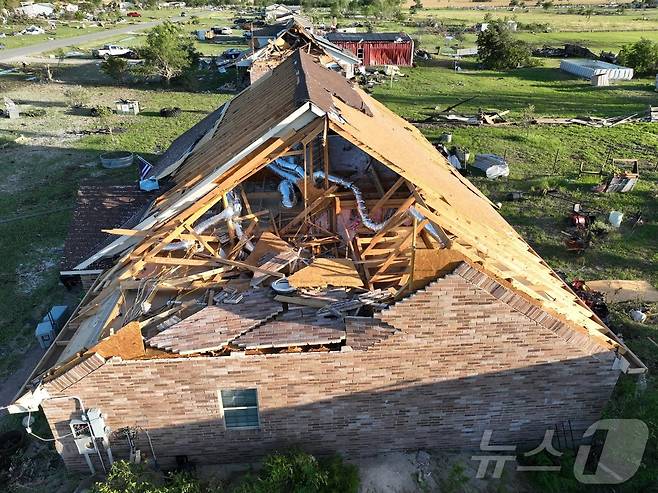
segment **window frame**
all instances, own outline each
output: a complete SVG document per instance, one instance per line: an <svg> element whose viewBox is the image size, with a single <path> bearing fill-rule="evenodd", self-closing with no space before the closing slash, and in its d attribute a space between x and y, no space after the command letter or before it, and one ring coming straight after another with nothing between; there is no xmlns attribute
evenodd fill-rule
<svg viewBox="0 0 658 493"><path fill-rule="evenodd" d="M237 430L261 430L260 402L258 389L254 387L249 388L225 388L217 390L217 394L220 414L224 430L226 431ZM225 407L223 403L222 394L222 390L227 391L248 391L252 390L255 391L256 399L256 406ZM225 410L236 410L253 409L254 407L256 410L257 425L253 426L227 426L225 414Z"/></svg>

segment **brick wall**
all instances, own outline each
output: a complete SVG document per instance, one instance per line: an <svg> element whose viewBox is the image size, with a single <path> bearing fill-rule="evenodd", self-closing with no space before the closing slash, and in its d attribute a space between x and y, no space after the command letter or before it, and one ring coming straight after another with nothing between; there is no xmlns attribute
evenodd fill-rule
<svg viewBox="0 0 658 493"><path fill-rule="evenodd" d="M270 451L296 443L311 452L339 451L352 456L395 450L438 447L476 450L484 430L492 428L494 442L519 443L542 439L545 429L569 418L576 430L583 429L598 418L619 376L611 368L614 354L574 341L555 324L539 323L524 313L519 300L475 276L467 267L459 269L380 314L382 328L354 321L360 349L328 353L306 353L257 356L201 357L135 361L112 359L60 393L51 387L51 395L78 395L87 407L100 407L112 428L138 425L149 430L159 461L170 466L176 455L187 455L196 462L248 462ZM218 403L218 389L258 388L261 430L224 430ZM44 402L44 408L55 435L68 433L67 423L75 409L75 401ZM58 446L70 469L87 469L69 437ZM113 451L117 457L125 456L124 440L113 440ZM147 442L140 442L140 449L148 451Z"/></svg>

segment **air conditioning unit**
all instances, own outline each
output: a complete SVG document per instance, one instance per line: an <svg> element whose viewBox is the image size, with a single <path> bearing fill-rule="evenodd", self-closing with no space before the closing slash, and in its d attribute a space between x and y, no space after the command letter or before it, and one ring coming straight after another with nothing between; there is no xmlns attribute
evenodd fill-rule
<svg viewBox="0 0 658 493"><path fill-rule="evenodd" d="M96 443L93 437L92 438L90 427L87 421L81 419L75 418L70 421L69 425L79 454L88 455L97 451L96 447Z"/></svg>

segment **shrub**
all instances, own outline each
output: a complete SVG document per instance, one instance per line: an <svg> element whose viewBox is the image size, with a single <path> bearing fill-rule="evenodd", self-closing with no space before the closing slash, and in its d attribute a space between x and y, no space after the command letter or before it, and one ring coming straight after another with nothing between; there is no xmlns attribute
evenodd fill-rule
<svg viewBox="0 0 658 493"><path fill-rule="evenodd" d="M359 485L358 469L354 466L344 464L341 457L337 455L328 459L318 460L313 456L298 450L293 450L284 454L274 454L267 457L264 462L263 468L257 476L251 475L245 477L236 489L236 493L357 493Z"/></svg>
<svg viewBox="0 0 658 493"><path fill-rule="evenodd" d="M88 104L91 100L91 96L88 90L81 86L75 86L65 90L64 95L67 99L70 106L75 108L79 108L83 107Z"/></svg>
<svg viewBox="0 0 658 493"><path fill-rule="evenodd" d="M138 465L123 461L115 461L104 482L96 483L91 490L92 493L202 493L202 491L213 491L203 487L198 480L184 473L176 473L171 475L166 482L142 465Z"/></svg>
<svg viewBox="0 0 658 493"><path fill-rule="evenodd" d="M488 29L482 32L478 33L477 41L478 51L478 57L484 67L492 69L510 69L533 65L530 46L526 42L516 39L505 22L497 20L490 23Z"/></svg>
<svg viewBox="0 0 658 493"><path fill-rule="evenodd" d="M638 75L652 75L658 71L658 44L648 39L643 38L633 44L624 44L618 56L618 61L623 65L633 68Z"/></svg>
<svg viewBox="0 0 658 493"><path fill-rule="evenodd" d="M127 75L129 70L129 66L127 60L123 58L111 56L102 62L100 67L101 71L110 77L119 82L125 81Z"/></svg>

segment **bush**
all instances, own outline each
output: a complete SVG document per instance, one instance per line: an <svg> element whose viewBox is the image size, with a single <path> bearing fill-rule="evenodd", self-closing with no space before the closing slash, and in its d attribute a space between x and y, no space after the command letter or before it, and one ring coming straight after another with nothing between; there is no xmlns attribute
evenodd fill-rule
<svg viewBox="0 0 658 493"><path fill-rule="evenodd" d="M318 460L313 456L298 450L294 450L284 454L274 454L267 457L264 462L263 468L257 476L251 475L245 477L236 489L236 493L357 493L359 485L358 469L354 466L344 463L341 457L337 455L323 460Z"/></svg>
<svg viewBox="0 0 658 493"><path fill-rule="evenodd" d="M100 67L101 71L118 82L122 82L125 81L129 68L127 60L123 58L111 56L102 62Z"/></svg>
<svg viewBox="0 0 658 493"><path fill-rule="evenodd" d="M641 75L654 75L658 70L658 44L648 39L643 38L633 44L624 44L618 56L618 61L623 65L633 68L636 74Z"/></svg>
<svg viewBox="0 0 658 493"><path fill-rule="evenodd" d="M64 95L67 99L68 102L71 107L78 108L83 107L88 104L91 100L91 95L88 90L81 86L75 86L65 90Z"/></svg>
<svg viewBox="0 0 658 493"><path fill-rule="evenodd" d="M490 23L488 29L482 32L478 33L477 41L478 51L478 58L484 67L492 69L510 69L533 65L530 46L526 42L516 39L505 22L498 20Z"/></svg>
<svg viewBox="0 0 658 493"><path fill-rule="evenodd" d="M123 461L115 461L105 481L101 483L96 483L91 490L92 493L201 493L205 491L210 492L214 489L203 488L198 480L186 474L180 473L173 474L164 481L142 465L138 465Z"/></svg>

